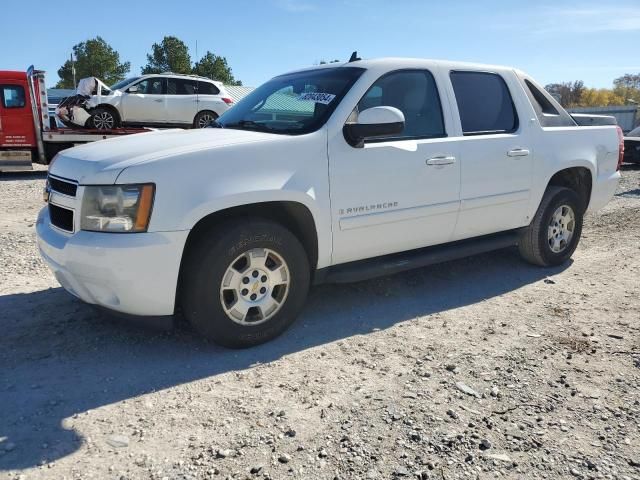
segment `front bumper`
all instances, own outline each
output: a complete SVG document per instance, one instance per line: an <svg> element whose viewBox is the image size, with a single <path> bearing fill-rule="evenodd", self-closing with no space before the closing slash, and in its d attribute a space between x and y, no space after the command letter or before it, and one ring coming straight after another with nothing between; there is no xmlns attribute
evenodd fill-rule
<svg viewBox="0 0 640 480"><path fill-rule="evenodd" d="M52 270L62 287L85 302L128 315L147 316L164 316L174 314L176 289L182 253L189 231L122 234L79 231L73 234L64 233L51 225L47 206L39 214L36 226L37 242L42 257Z"/></svg>

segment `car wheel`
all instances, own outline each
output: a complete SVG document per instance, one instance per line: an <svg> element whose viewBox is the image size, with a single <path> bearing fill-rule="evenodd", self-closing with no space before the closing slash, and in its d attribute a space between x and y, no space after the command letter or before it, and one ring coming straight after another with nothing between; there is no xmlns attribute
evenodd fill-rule
<svg viewBox="0 0 640 480"><path fill-rule="evenodd" d="M519 240L519 247L520 253L525 260L533 264L543 266L552 266L561 264L570 258L577 247L581 234L583 222L584 207L577 193L568 188L551 186L547 189L536 214L530 225L521 232Z"/></svg>
<svg viewBox="0 0 640 480"><path fill-rule="evenodd" d="M196 116L193 123L193 128L204 128L217 119L218 115L214 112L210 111L200 111Z"/></svg>
<svg viewBox="0 0 640 480"><path fill-rule="evenodd" d="M263 343L281 334L295 319L303 307L310 284L310 270L308 258L300 241L287 229L276 223L259 219L217 225L199 236L186 254L181 287L181 304L185 317L197 331L205 337L221 345L232 348L243 348Z"/></svg>
<svg viewBox="0 0 640 480"><path fill-rule="evenodd" d="M100 130L108 130L119 127L119 119L112 110L102 107L98 107L91 112L92 114L88 122L89 127Z"/></svg>

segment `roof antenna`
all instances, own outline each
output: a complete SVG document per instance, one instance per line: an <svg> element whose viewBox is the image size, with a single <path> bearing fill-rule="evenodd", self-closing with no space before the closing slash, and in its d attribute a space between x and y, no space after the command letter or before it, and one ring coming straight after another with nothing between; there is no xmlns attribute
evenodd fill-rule
<svg viewBox="0 0 640 480"><path fill-rule="evenodd" d="M357 51L354 51L351 55L351 56L348 62L350 63L353 62L361 60L361 58L357 56Z"/></svg>

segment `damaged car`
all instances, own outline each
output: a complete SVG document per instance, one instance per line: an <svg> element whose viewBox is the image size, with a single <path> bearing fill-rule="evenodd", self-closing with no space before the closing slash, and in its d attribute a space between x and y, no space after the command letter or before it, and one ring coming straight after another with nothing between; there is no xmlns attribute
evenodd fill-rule
<svg viewBox="0 0 640 480"><path fill-rule="evenodd" d="M69 127L83 127L101 130L130 126L196 128L205 128L233 105L233 101L222 83L204 77L167 73L163 74L152 74L129 78L109 87L95 77L83 78L79 83L76 95L67 98L59 104L55 114Z"/></svg>

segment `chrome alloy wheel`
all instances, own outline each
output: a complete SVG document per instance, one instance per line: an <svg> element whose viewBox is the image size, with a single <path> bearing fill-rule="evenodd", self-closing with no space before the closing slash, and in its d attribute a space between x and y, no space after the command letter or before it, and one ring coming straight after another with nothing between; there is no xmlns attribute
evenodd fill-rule
<svg viewBox="0 0 640 480"><path fill-rule="evenodd" d="M266 248L254 248L239 256L229 265L223 277L220 288L220 298L224 311L231 320L243 326L254 326L265 322L272 318L281 308L284 304L290 289L290 274L288 266L282 257L274 251Z"/></svg>
<svg viewBox="0 0 640 480"><path fill-rule="evenodd" d="M95 128L103 130L104 129L110 129L114 128L115 120L114 116L110 113L106 111L100 111L93 116L93 123Z"/></svg>
<svg viewBox="0 0 640 480"><path fill-rule="evenodd" d="M212 122L216 119L213 114L209 113L204 113L199 117L198 124L198 128L204 128L206 127Z"/></svg>
<svg viewBox="0 0 640 480"><path fill-rule="evenodd" d="M565 250L570 243L574 233L576 224L574 211L569 205L561 205L554 213L548 227L548 242L553 253L560 253Z"/></svg>

